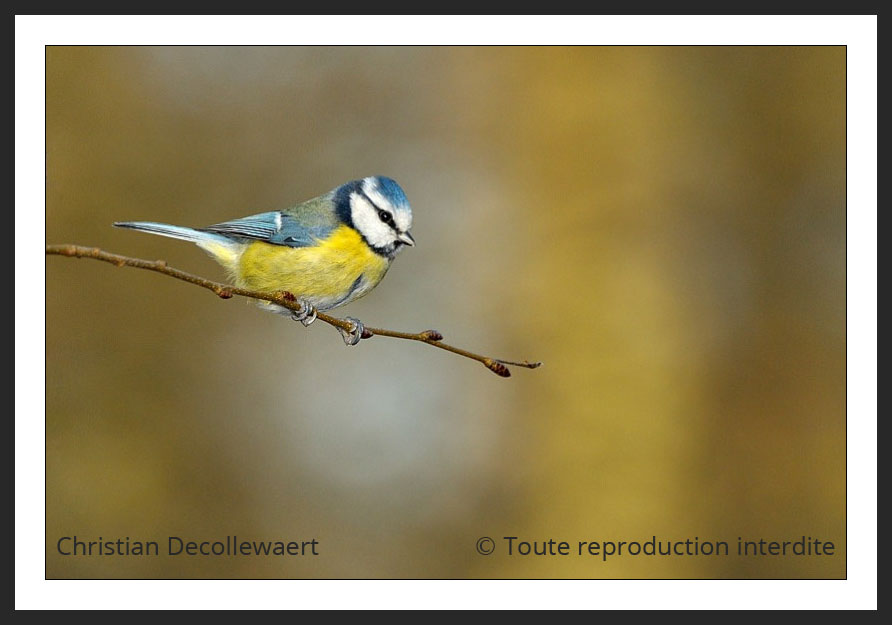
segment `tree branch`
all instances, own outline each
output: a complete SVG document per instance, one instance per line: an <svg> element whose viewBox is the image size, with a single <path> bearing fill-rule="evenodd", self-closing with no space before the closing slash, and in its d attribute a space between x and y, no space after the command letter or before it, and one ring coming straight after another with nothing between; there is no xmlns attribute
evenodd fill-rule
<svg viewBox="0 0 892 625"><path fill-rule="evenodd" d="M100 249L73 245L46 245L46 255L58 255L79 258L90 258L110 263L120 267L128 266L158 272L194 284L212 291L221 298L228 299L236 295L270 302L296 312L302 312L301 306L293 294L283 291L270 294L227 285L202 278L168 266L164 260L151 261L124 256L107 252ZM478 361L498 375L504 377L510 377L509 365L533 369L540 366L542 362L517 362L487 357L443 343L441 333L435 330L427 330L417 333L402 332L365 326L361 339L368 339L376 335L417 341ZM316 318L334 327L350 332L354 328L351 322L319 312Z"/></svg>

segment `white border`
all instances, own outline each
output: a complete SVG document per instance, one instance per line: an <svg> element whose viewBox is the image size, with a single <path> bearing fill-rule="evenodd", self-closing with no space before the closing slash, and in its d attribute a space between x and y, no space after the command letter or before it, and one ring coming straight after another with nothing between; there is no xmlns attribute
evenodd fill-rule
<svg viewBox="0 0 892 625"><path fill-rule="evenodd" d="M876 485L877 207L876 184L877 20L875 16L770 16L442 17L341 17L17 16L15 20L15 567L15 608L27 608L720 608L876 608ZM45 262L34 234L44 231L44 44L220 44L240 44L844 44L848 46L848 504L848 581L285 581L44 581L44 367L45 343L43 307L34 305L34 294L45 289L44 274L34 270Z"/></svg>

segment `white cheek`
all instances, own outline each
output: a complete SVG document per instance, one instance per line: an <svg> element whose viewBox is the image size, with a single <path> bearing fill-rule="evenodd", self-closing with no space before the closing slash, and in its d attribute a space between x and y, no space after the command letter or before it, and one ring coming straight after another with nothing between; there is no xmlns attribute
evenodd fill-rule
<svg viewBox="0 0 892 625"><path fill-rule="evenodd" d="M412 215L410 211L398 209L394 207L388 198L381 194L374 179L366 179L363 185L363 191L366 195L375 205L392 211L394 218L395 225L400 232L406 232L412 227Z"/></svg>
<svg viewBox="0 0 892 625"><path fill-rule="evenodd" d="M362 234L371 245L377 247L385 247L391 244L396 240L393 232L390 227L381 222L374 207L361 195L354 193L350 199L352 220L355 228Z"/></svg>

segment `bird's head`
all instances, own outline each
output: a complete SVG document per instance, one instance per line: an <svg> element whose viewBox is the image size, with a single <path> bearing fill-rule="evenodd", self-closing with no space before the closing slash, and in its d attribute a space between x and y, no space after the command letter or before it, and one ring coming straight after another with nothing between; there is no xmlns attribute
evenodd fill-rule
<svg viewBox="0 0 892 625"><path fill-rule="evenodd" d="M409 232L412 225L412 214L410 205L401 187L392 179L381 176L372 176L346 183L335 191L335 201L338 213L342 221L355 229L375 252L391 259L405 246L415 246L415 240Z"/></svg>

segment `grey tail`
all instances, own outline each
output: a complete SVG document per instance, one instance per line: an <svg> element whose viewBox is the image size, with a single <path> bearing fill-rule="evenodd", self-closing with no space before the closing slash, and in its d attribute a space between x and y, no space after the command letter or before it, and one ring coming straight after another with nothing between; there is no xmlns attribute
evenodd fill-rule
<svg viewBox="0 0 892 625"><path fill-rule="evenodd" d="M217 234L196 230L191 228L153 222L116 222L112 225L116 227L130 229L198 243L212 241L217 241L223 243L228 243L232 240Z"/></svg>

